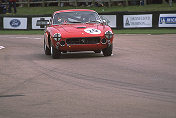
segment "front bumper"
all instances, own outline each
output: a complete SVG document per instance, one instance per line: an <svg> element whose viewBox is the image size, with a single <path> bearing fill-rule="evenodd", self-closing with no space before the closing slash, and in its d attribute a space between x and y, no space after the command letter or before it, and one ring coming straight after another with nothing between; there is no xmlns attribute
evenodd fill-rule
<svg viewBox="0 0 176 118"><path fill-rule="evenodd" d="M59 47L59 50L62 51L88 51L101 50L107 47L107 45L97 44L86 44L84 45L66 45L62 47Z"/></svg>
<svg viewBox="0 0 176 118"><path fill-rule="evenodd" d="M58 50L63 51L90 51L101 50L108 47L108 44L109 46L112 42L112 38L111 40L104 39L106 38L94 37L80 37L78 38L71 38L61 39L61 40L57 42L56 40L54 43L55 46Z"/></svg>

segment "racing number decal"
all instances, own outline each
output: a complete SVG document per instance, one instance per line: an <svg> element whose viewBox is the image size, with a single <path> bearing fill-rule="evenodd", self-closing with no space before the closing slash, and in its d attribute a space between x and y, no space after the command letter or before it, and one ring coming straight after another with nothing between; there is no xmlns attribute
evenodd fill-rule
<svg viewBox="0 0 176 118"><path fill-rule="evenodd" d="M91 28L88 28L84 30L86 33L93 34L100 34L102 32L100 30Z"/></svg>

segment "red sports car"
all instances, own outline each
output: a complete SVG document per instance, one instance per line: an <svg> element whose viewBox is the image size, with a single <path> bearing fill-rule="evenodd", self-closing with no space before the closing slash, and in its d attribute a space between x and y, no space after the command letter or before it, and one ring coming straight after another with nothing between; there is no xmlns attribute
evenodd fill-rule
<svg viewBox="0 0 176 118"><path fill-rule="evenodd" d="M98 13L92 10L82 9L73 9L71 10L63 10L54 12L54 13L49 23L46 27L44 37L44 50L46 55L51 55L53 59L54 58L58 58L60 57L62 53L66 53L67 51L71 52L80 51L94 51L95 53L99 53L102 51L104 56L111 56L112 52L113 42L113 33L111 29L107 24L106 21L101 18L98 14Z"/></svg>

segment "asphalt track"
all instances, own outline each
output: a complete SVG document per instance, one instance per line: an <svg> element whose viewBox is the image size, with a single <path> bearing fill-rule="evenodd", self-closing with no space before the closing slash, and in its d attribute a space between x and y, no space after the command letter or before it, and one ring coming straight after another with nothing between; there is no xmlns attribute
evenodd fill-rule
<svg viewBox="0 0 176 118"><path fill-rule="evenodd" d="M176 118L176 37L175 33L170 35L115 35L113 55L110 57L105 57L101 54L95 54L91 52L68 53L63 55L61 59L53 59L49 56L44 55L43 48L43 35L0 35L0 118Z"/></svg>

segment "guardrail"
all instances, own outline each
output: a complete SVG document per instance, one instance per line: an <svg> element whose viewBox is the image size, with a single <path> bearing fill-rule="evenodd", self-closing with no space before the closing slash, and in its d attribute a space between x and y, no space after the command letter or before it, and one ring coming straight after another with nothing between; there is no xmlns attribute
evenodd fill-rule
<svg viewBox="0 0 176 118"><path fill-rule="evenodd" d="M117 12L101 13L98 14L103 15L103 16L110 21L109 25L110 27L115 29L138 28L149 28L153 29L158 28L176 28L176 11L156 11L152 12ZM13 16L9 15L0 15L0 30L6 30L11 29L16 30L18 29L23 30L27 30L44 29L44 27L37 26L36 23L39 21L45 20L49 20L51 16L52 15L17 15Z"/></svg>

